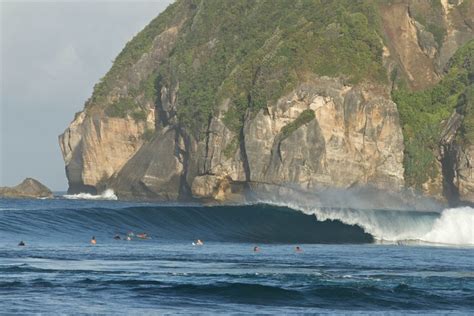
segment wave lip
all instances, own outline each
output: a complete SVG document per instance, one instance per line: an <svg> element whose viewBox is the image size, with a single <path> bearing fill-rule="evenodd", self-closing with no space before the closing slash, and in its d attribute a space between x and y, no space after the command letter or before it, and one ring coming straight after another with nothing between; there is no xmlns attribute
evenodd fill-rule
<svg viewBox="0 0 474 316"><path fill-rule="evenodd" d="M314 215L318 221L339 221L347 225L353 225L362 228L364 232L371 235L376 241L393 243L406 242L412 243L413 242L444 245L463 246L474 246L474 209L470 207L462 207L446 209L440 212L409 211L399 210L356 209L346 208L333 208L301 206L297 203L284 203L269 201L262 201L262 203L283 207L284 206L304 213L310 215Z"/></svg>
<svg viewBox="0 0 474 316"><path fill-rule="evenodd" d="M71 195L63 195L64 198L69 199L75 200L79 199L90 200L118 200L118 197L117 197L112 189L107 189L99 195L94 195L87 193L82 193Z"/></svg>

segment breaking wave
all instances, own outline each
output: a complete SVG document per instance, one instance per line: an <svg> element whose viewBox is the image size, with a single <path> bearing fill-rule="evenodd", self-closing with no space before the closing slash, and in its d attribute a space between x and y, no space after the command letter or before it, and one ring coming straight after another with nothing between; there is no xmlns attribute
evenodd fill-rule
<svg viewBox="0 0 474 316"><path fill-rule="evenodd" d="M294 204L269 202L243 205L225 205L211 206L189 205L159 205L101 201L86 201L78 199L117 199L111 190L99 196L81 194L67 197L74 200L54 200L42 202L44 209L31 208L27 203L24 209L12 211L6 210L0 211L0 233L16 239L29 233L36 237L55 238L60 234L61 240L78 239L78 235L83 236L95 235L107 238L114 234L124 234L130 230L137 232L144 231L153 236L153 240L193 240L200 238L209 241L275 243L367 243L374 242L430 244L440 244L462 246L474 246L474 209L469 207L452 208L437 212L315 207L302 207Z"/></svg>
<svg viewBox="0 0 474 316"><path fill-rule="evenodd" d="M362 228L365 232L373 236L375 240L382 242L420 242L453 245L474 245L474 209L470 207L464 207L444 209L440 212L407 211L401 210L365 210L346 208L319 208L303 207L290 203L276 203L267 201L266 203L280 206L286 206L300 211L306 214L313 215L320 221L336 220L349 225L355 225Z"/></svg>
<svg viewBox="0 0 474 316"><path fill-rule="evenodd" d="M82 193L71 195L63 195L64 198L69 199L74 199L95 200L119 200L112 189L106 189L102 194L98 195L94 195L87 193Z"/></svg>

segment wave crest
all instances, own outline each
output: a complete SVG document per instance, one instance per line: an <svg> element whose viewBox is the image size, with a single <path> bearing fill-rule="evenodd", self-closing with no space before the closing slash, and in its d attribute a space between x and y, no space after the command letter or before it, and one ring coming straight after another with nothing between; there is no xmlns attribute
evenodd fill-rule
<svg viewBox="0 0 474 316"><path fill-rule="evenodd" d="M414 241L430 243L453 245L474 245L474 209L470 207L465 207L446 209L440 212L436 212L395 210L371 210L344 208L333 208L301 206L294 203L282 203L270 201L264 201L264 203L280 206L285 206L302 212L306 214L314 215L318 221L335 220L339 221L345 224L359 226L367 233L371 235L377 240L383 242L393 242Z"/></svg>

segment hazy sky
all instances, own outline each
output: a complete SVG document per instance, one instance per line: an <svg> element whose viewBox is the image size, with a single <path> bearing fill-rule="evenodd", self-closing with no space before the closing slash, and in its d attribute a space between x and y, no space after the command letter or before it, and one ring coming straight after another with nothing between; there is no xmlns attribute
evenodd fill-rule
<svg viewBox="0 0 474 316"><path fill-rule="evenodd" d="M63 162L58 143L58 135L62 133L74 117L74 113L82 109L85 101L91 94L93 86L106 72L111 66L113 60L128 41L157 15L167 7L173 0L137 1L10 1L0 0L1 35L0 40L0 94L1 98L0 117L0 186L17 184L27 177L33 177L42 182L53 190L67 190L67 184Z"/></svg>

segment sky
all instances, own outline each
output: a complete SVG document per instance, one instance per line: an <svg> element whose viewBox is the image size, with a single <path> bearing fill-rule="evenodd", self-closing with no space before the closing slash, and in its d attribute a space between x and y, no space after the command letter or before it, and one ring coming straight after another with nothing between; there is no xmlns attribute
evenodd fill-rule
<svg viewBox="0 0 474 316"><path fill-rule="evenodd" d="M58 143L58 135L64 131L72 120L75 113L83 109L84 103L91 95L93 87L111 66L114 59L129 40L170 4L172 0L138 1L94 1L90 0L76 1L67 0L57 1L8 1L0 0L0 161L0 186L14 186L27 177L34 177L54 191L65 191L67 187L64 164Z"/></svg>

